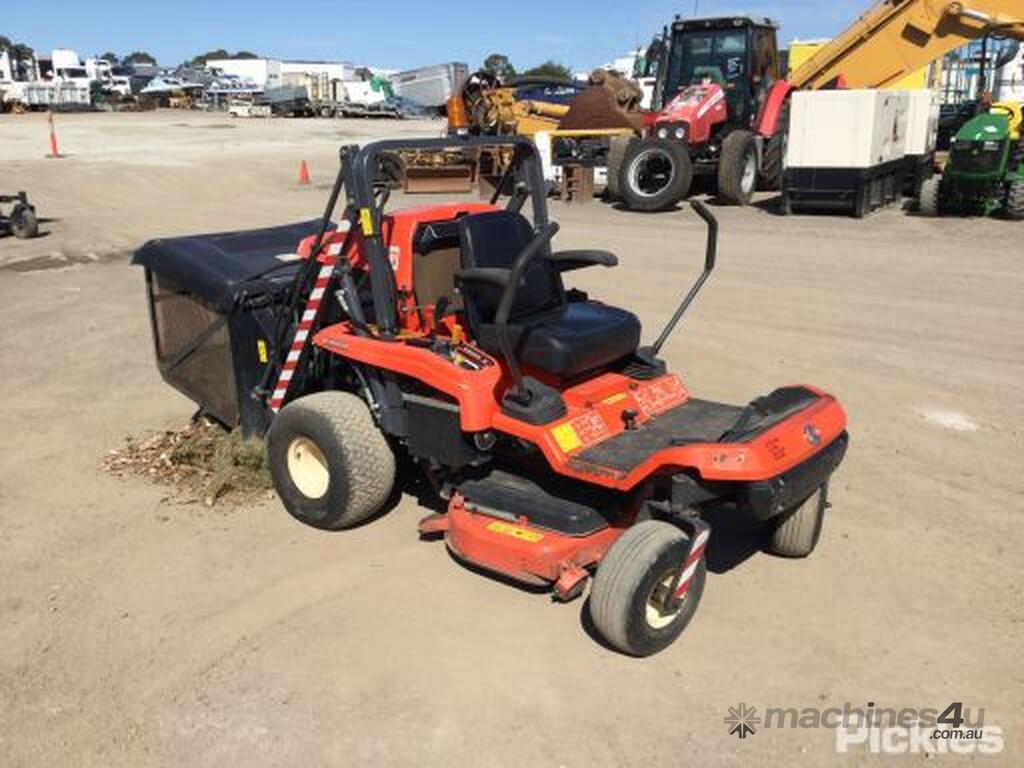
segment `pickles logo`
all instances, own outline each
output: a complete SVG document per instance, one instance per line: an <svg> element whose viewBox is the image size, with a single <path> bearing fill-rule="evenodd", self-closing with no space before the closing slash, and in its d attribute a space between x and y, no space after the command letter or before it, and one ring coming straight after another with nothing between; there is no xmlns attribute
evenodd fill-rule
<svg viewBox="0 0 1024 768"><path fill-rule="evenodd" d="M729 707L728 714L724 719L725 724L729 727L729 734L743 739L756 733L756 726L761 724L761 719L757 714L757 708L742 703L735 707Z"/></svg>

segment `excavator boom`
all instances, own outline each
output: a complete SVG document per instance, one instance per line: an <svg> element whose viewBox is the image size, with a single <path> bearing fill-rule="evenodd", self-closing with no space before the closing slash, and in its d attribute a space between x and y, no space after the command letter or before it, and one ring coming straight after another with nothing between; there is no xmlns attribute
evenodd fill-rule
<svg viewBox="0 0 1024 768"><path fill-rule="evenodd" d="M884 88L969 42L991 34L1024 39L1024 18L1021 0L964 0L958 3L947 0L885 0L875 5L789 76L788 81L797 88L821 88L835 82L841 77L849 88Z"/></svg>

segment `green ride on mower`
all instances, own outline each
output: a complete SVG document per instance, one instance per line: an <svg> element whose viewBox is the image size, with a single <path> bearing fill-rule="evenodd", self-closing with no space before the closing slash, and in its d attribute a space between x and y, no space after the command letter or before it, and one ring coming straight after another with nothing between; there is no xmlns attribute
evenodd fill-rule
<svg viewBox="0 0 1024 768"><path fill-rule="evenodd" d="M990 110L971 119L959 130L951 146L949 158L943 173L932 176L922 184L919 200L919 210L925 216L937 216L951 213L987 215L1001 213L1011 220L1024 220L1024 146L1021 141L1022 108L1020 104L1004 102L993 105Z"/></svg>

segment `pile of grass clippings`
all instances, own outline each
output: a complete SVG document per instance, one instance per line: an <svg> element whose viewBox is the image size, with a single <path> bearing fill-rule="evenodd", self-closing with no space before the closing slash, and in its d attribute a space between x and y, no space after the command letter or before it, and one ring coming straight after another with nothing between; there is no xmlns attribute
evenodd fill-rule
<svg viewBox="0 0 1024 768"><path fill-rule="evenodd" d="M252 438L244 439L239 430L228 432L214 422L201 419L185 427L138 437L126 437L124 448L111 450L100 463L103 469L119 477L142 476L162 485L171 487L183 501L192 502L200 501L210 507L220 503L238 505L271 495L272 485L267 465L264 441Z"/></svg>

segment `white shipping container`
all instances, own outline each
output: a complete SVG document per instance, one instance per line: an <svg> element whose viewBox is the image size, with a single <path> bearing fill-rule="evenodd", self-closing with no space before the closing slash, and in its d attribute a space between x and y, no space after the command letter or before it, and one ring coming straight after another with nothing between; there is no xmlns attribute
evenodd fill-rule
<svg viewBox="0 0 1024 768"><path fill-rule="evenodd" d="M863 90L797 91L792 94L786 168L834 168L865 169L900 160L904 153L910 97L906 91Z"/></svg>
<svg viewBox="0 0 1024 768"><path fill-rule="evenodd" d="M397 73L389 77L396 95L410 100L428 108L439 108L445 106L449 97L460 92L468 77L468 67L465 63L452 62Z"/></svg>

